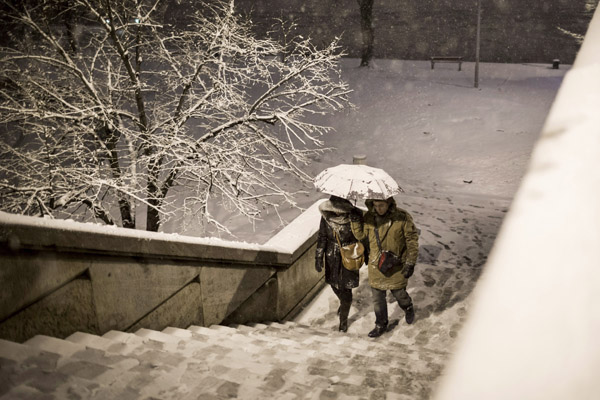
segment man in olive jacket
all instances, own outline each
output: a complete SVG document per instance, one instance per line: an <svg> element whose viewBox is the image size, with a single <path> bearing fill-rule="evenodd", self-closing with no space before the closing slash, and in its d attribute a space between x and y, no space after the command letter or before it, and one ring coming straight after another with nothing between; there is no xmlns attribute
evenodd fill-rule
<svg viewBox="0 0 600 400"><path fill-rule="evenodd" d="M368 278L372 291L376 321L376 327L369 333L369 337L378 337L386 331L388 323L388 316L386 298L386 291L390 290L400 306L405 312L406 323L411 324L414 320L414 309L412 301L406 290L408 279L413 274L418 255L418 233L411 216L408 212L397 207L394 199L391 197L386 200L365 200L368 210L363 217L358 213L353 213L351 217L351 228L354 235L358 240L368 239L371 250L368 265ZM378 266L381 250L388 250L400 257L401 263L393 267L388 273L384 274L379 270ZM377 240L376 229L379 237L379 245Z"/></svg>

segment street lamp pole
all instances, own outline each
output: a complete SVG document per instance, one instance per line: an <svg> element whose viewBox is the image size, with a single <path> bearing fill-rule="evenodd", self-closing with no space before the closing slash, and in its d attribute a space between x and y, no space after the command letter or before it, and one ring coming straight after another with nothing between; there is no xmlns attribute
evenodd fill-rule
<svg viewBox="0 0 600 400"><path fill-rule="evenodd" d="M477 88L479 87L479 72L480 50L480 36L481 14L481 0L477 0L477 26L476 45L475 68L474 83L474 87Z"/></svg>

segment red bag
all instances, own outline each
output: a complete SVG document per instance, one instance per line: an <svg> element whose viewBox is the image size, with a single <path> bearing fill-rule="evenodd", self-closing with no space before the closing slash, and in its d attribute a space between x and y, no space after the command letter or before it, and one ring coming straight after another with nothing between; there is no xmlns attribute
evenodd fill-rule
<svg viewBox="0 0 600 400"><path fill-rule="evenodd" d="M396 266L401 264L401 259L395 253L386 250L382 250L381 253L378 264L378 269L384 274L388 273Z"/></svg>
<svg viewBox="0 0 600 400"><path fill-rule="evenodd" d="M394 267L401 264L401 258L391 251L382 249L381 242L379 236L378 230L379 229L375 228L375 232L377 244L381 254L379 260L378 264L378 268L382 273L387 275Z"/></svg>

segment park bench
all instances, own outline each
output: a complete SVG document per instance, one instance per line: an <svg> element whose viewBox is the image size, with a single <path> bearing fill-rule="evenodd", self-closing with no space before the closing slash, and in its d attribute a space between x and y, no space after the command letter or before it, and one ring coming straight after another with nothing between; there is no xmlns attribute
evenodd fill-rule
<svg viewBox="0 0 600 400"><path fill-rule="evenodd" d="M439 63L458 63L458 70L461 71L462 61L462 57L454 56L432 56L431 58L430 56L431 64L431 69L434 69L434 65L436 62Z"/></svg>

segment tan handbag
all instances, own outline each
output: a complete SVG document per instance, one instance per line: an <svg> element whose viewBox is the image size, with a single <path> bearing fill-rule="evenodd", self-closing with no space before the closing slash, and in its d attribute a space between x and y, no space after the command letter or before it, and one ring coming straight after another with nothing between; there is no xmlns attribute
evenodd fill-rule
<svg viewBox="0 0 600 400"><path fill-rule="evenodd" d="M337 241L340 248L342 263L345 268L351 271L358 271L364 263L364 246L360 241L344 246L341 245L339 238L336 232L334 230L334 235Z"/></svg>

